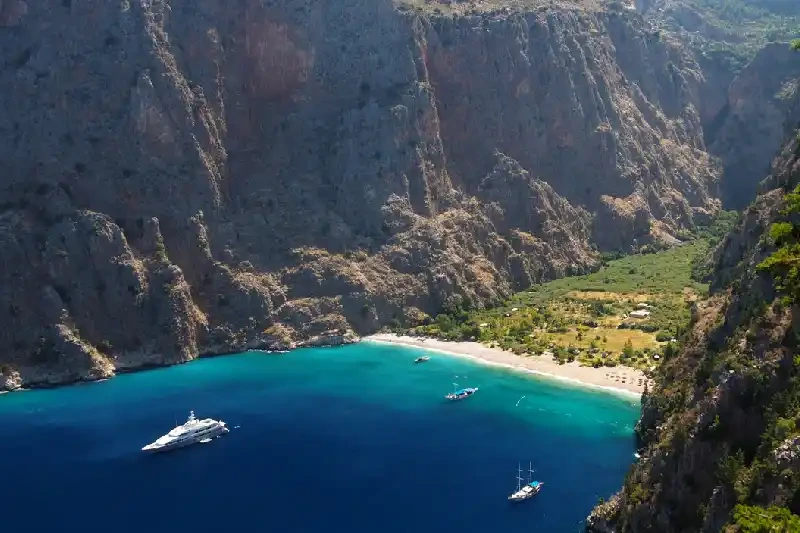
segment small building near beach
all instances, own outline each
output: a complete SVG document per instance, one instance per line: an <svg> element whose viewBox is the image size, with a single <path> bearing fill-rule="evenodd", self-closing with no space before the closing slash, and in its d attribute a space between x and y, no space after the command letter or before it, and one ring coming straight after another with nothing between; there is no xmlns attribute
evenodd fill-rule
<svg viewBox="0 0 800 533"><path fill-rule="evenodd" d="M641 309L640 310L636 310L631 312L629 316L633 318L646 318L650 315L650 311L649 311Z"/></svg>

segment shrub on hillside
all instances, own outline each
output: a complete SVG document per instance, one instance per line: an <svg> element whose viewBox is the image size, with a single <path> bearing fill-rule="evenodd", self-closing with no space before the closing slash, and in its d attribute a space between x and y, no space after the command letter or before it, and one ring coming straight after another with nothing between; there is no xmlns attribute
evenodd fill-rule
<svg viewBox="0 0 800 533"><path fill-rule="evenodd" d="M737 505L734 510L734 523L740 533L781 533L793 531L800 531L800 517L792 513L786 508L774 506L767 508L757 506Z"/></svg>

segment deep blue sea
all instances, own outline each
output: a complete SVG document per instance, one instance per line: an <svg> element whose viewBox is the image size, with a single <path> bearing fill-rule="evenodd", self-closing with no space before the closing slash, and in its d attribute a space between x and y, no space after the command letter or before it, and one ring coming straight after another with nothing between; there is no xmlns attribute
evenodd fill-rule
<svg viewBox="0 0 800 533"><path fill-rule="evenodd" d="M7 532L77 532L86 533L205 532L488 533L511 532L573 533L581 531L583 519L600 497L607 497L619 488L635 451L632 429L639 412L638 401L582 389L434 353L428 363L412 364L421 349L363 343L339 348L302 349L285 354L250 353L201 360L179 366L124 375L104 382L0 395L0 525ZM214 441L163 454L145 455L139 449L184 421L191 408L200 416L226 420L232 432ZM524 503L510 504L505 497L516 488L516 468L530 461L544 487L540 494ZM480 386L477 395L457 403L443 400L457 374L460 386Z"/></svg>

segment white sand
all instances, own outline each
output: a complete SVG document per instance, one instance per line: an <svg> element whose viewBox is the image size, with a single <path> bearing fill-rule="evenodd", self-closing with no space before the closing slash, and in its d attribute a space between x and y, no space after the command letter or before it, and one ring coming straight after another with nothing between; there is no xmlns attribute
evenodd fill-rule
<svg viewBox="0 0 800 533"><path fill-rule="evenodd" d="M611 368L605 367L597 368L580 366L578 362L559 364L551 357L541 356L519 356L513 353L496 348L492 348L476 342L448 342L435 339L395 335L382 333L365 337L363 341L407 345L467 358L485 364L500 366L514 370L531 373L580 385L604 390L629 396L640 397L647 379L642 371L620 366Z"/></svg>

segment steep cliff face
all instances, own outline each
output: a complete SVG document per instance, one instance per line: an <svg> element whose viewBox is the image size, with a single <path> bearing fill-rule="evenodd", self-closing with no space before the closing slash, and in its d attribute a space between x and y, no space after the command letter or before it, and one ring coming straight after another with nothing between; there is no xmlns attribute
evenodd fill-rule
<svg viewBox="0 0 800 533"><path fill-rule="evenodd" d="M755 202L744 212L739 225L715 251L712 296L693 310L693 327L683 340L680 352L662 366L656 377L657 386L645 399L637 432L641 439L641 459L629 472L622 491L608 502L597 507L588 519L589 530L599 532L691 532L798 531L800 507L800 484L798 480L798 399L800 392L800 361L797 357L800 324L796 290L783 288L761 264L776 251L777 230L769 230L776 221L798 224L797 214L785 214L788 192L800 184L800 139L794 131Z"/></svg>
<svg viewBox="0 0 800 533"><path fill-rule="evenodd" d="M728 100L715 119L716 123L708 128L707 137L710 152L722 159L724 171L721 185L724 203L732 208L740 209L747 205L755 194L757 184L767 172L784 136L786 120L793 123L797 120L797 110L793 103L796 97L800 75L800 62L796 53L783 43L773 43L760 50L756 56L733 80L727 91Z"/></svg>
<svg viewBox="0 0 800 533"><path fill-rule="evenodd" d="M0 294L0 360L6 388L37 382L59 382L109 375L119 369L184 361L200 355L257 347L286 347L336 328L366 332L396 320L414 320L447 306L482 306L532 282L593 268L597 259L591 241L601 248L626 249L656 239L668 240L718 208L716 180L720 172L705 152L698 115L698 66L674 44L650 32L640 17L629 11L594 11L571 5L513 10L428 13L382 1L217 1L65 0L54 5L5 0L0 5L0 158L5 166L0 182Z"/></svg>
<svg viewBox="0 0 800 533"><path fill-rule="evenodd" d="M785 122L796 120L796 116L790 116L800 64L789 48L788 41L796 37L800 16L800 4L788 0L648 0L637 2L637 8L653 26L681 41L692 54L700 67L701 79L697 94L705 142L709 152L721 161L723 169L720 185L721 198L726 208L741 210L752 200L759 180L768 172L770 163L781 148Z"/></svg>
<svg viewBox="0 0 800 533"><path fill-rule="evenodd" d="M441 102L438 107L445 150L453 180L469 192L474 192L493 163L493 150L498 148L553 186L557 193L597 214L595 240L602 248L625 249L633 239L647 239L656 220L671 231L691 224L695 213L706 215L716 191L713 184L716 171L705 152L693 91L699 83L699 68L677 48L650 32L638 17L616 11L593 13L575 10L553 10L503 17L490 16L433 19L426 49L431 82ZM616 234L604 230L610 225L620 231Z"/></svg>

